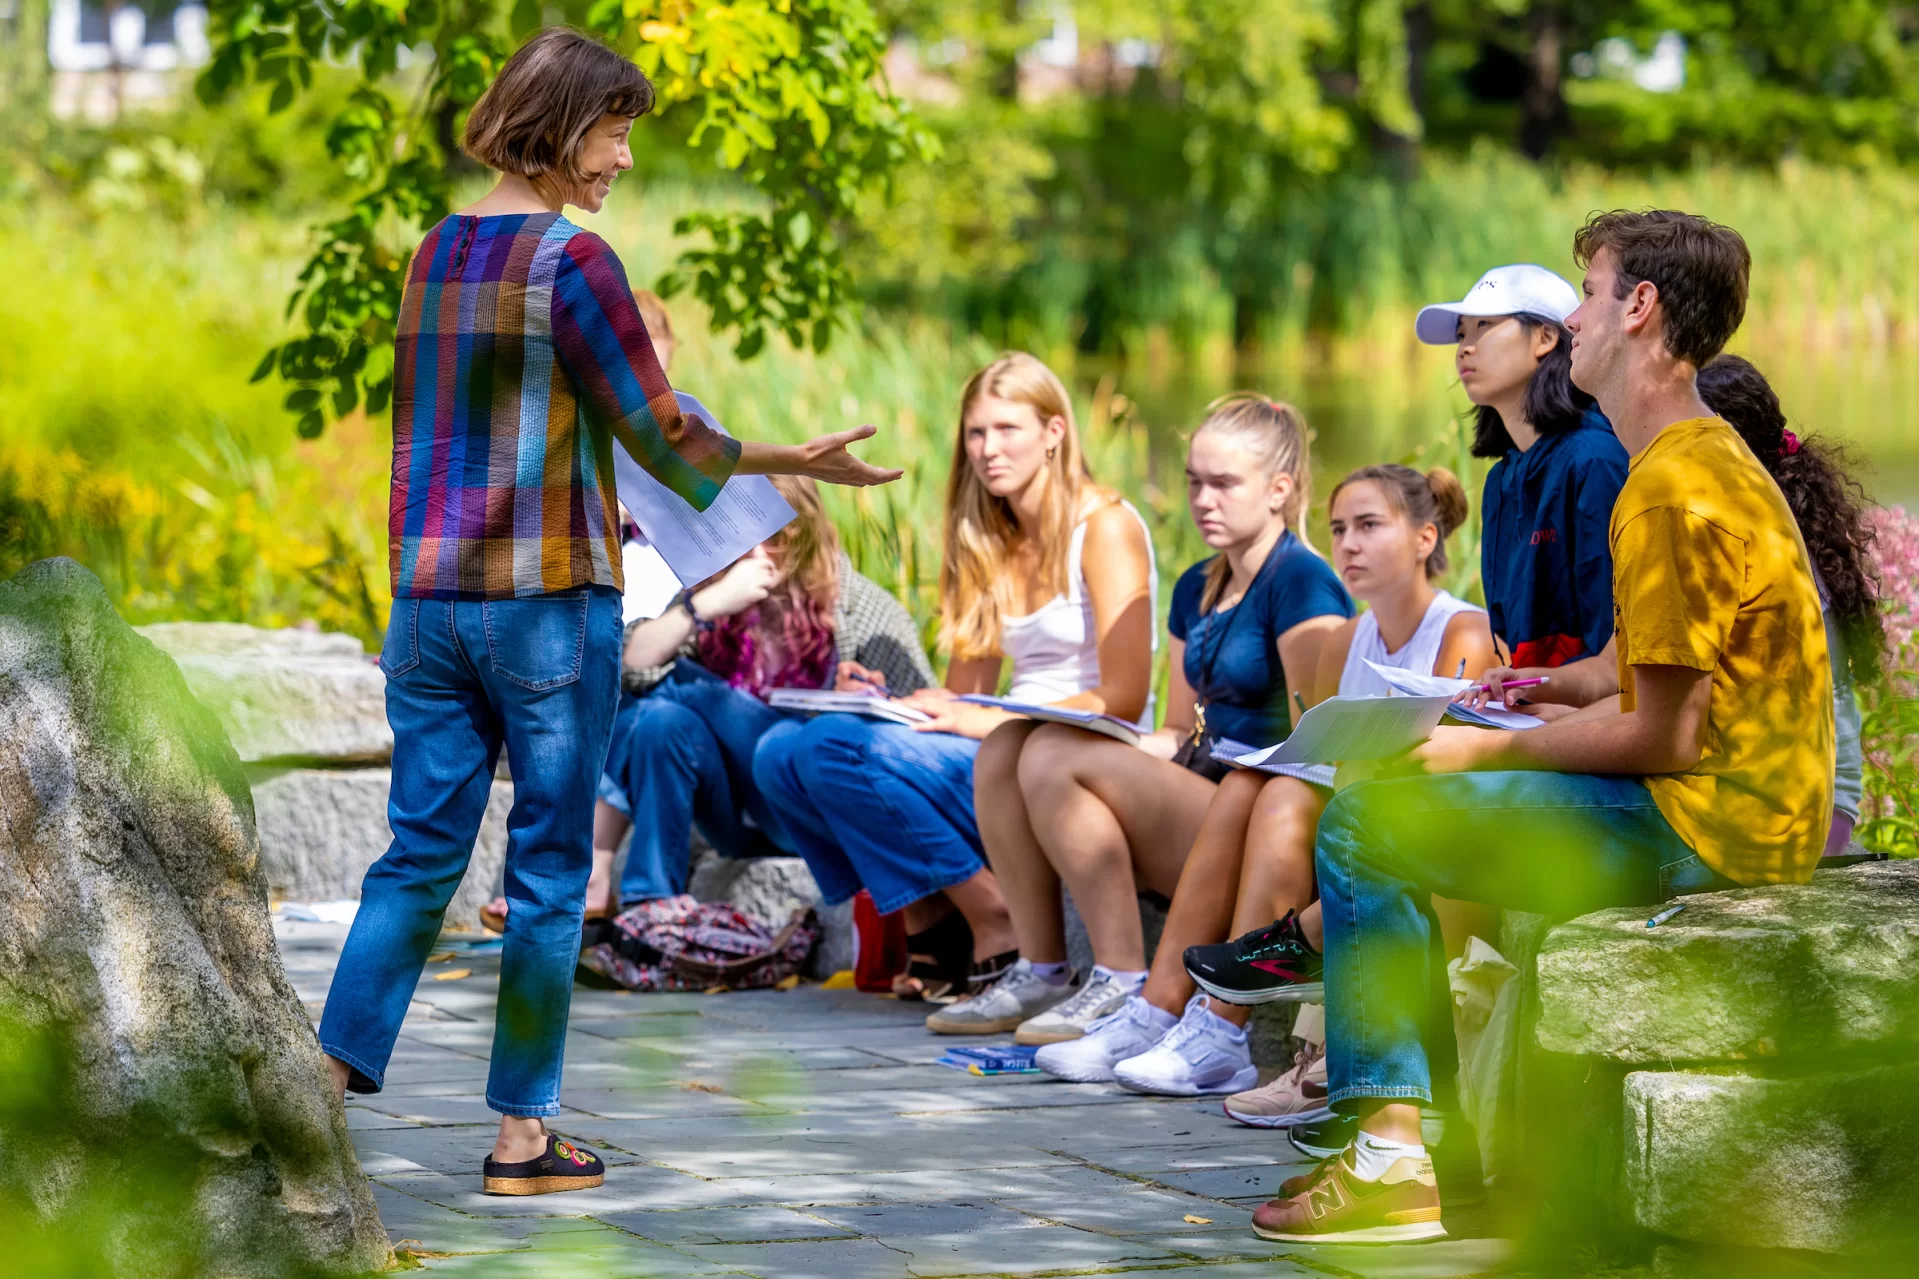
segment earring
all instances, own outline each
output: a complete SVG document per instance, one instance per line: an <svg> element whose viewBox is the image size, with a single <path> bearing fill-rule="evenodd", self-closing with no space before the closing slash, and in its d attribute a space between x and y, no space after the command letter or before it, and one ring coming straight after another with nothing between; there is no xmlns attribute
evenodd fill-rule
<svg viewBox="0 0 1919 1279"><path fill-rule="evenodd" d="M1046 458L1049 462L1053 460L1057 451L1057 445L1048 448L1046 452Z"/></svg>

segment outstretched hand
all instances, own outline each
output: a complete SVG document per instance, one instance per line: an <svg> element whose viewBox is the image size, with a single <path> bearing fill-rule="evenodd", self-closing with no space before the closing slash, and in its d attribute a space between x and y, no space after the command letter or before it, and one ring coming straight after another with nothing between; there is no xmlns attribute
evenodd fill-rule
<svg viewBox="0 0 1919 1279"><path fill-rule="evenodd" d="M815 438L801 447L803 462L800 472L820 482L859 487L889 483L901 477L903 470L877 467L852 454L847 446L874 436L878 428L867 424Z"/></svg>

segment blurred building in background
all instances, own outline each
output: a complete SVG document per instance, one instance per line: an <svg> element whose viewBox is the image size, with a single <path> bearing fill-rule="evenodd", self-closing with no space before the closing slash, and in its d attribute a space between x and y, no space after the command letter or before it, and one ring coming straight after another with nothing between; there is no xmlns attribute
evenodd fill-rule
<svg viewBox="0 0 1919 1279"><path fill-rule="evenodd" d="M168 103L190 88L187 72L205 62L209 55L206 8L198 4L174 4L167 0L130 3L119 0L52 0L47 13L47 55L52 74L48 104L56 116L105 123L119 118L127 109Z"/></svg>

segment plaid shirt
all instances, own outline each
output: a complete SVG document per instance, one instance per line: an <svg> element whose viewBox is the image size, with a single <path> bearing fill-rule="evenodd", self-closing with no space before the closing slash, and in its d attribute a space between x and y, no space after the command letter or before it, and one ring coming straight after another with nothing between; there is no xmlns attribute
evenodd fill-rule
<svg viewBox="0 0 1919 1279"><path fill-rule="evenodd" d="M619 261L606 243L558 214L448 217L429 232L414 256L397 326L393 401L394 457L390 512L390 565L393 597L490 599L536 595L595 584L624 589L611 448L615 438L646 470L699 510L712 503L737 462L740 446L695 416L683 415L661 369Z"/></svg>

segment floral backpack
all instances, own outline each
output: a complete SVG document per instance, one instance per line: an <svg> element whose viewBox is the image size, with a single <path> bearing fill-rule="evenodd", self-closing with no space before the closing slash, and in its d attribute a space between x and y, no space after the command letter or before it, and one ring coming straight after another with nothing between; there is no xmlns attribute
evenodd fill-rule
<svg viewBox="0 0 1919 1279"><path fill-rule="evenodd" d="M590 974L596 982L635 991L734 990L769 988L800 972L821 931L813 909L799 910L777 934L726 902L700 902L687 894L644 902L620 914L613 922L610 939L584 949L578 962L583 976Z"/></svg>

